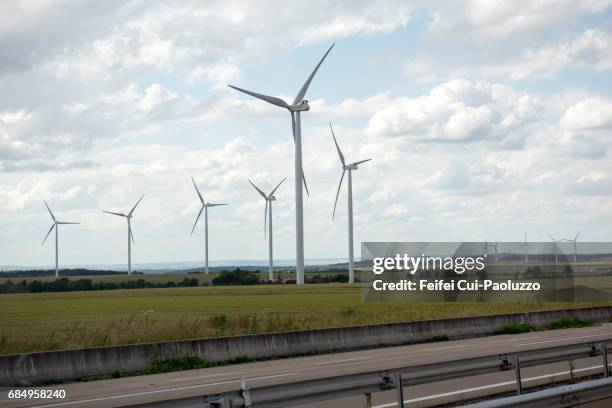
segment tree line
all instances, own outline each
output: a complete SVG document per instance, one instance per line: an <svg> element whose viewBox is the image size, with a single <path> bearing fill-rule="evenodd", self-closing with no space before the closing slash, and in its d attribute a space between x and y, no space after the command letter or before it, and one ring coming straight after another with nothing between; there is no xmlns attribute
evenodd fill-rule
<svg viewBox="0 0 612 408"><path fill-rule="evenodd" d="M201 282L196 278L185 277L182 281L153 282L143 279L120 281L93 281L87 278L72 280L65 277L56 280L44 281L35 280L29 281L13 282L9 279L0 285L0 294L7 293L29 293L52 292L87 291L156 288L189 287L209 286L208 282ZM246 271L238 269L231 271L224 271L211 281L212 286L235 285L287 284L295 283L295 279L270 281L266 280L260 280L256 273ZM348 276L344 273L334 275L316 275L305 279L306 283L315 283L348 282Z"/></svg>

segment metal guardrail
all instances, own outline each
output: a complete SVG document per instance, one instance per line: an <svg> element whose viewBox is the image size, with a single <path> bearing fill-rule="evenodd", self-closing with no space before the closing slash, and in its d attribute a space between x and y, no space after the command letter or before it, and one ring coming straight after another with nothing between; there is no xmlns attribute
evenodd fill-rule
<svg viewBox="0 0 612 408"><path fill-rule="evenodd" d="M463 406L463 408L494 408L517 407L527 408L552 407L570 407L609 398L612 398L612 378L604 378L602 379L587 381L581 383L552 388L512 397L502 398Z"/></svg>
<svg viewBox="0 0 612 408"><path fill-rule="evenodd" d="M242 379L240 389L217 394L173 400L134 406L185 408L190 407L213 408L263 407L278 408L359 395L366 395L366 402L372 399L367 397L373 393L396 389L398 406L404 408L403 387L493 372L512 370L516 371L517 385L517 395L522 396L521 368L590 357L602 356L603 366L607 367L607 347L612 338L601 342L592 342L512 353L504 353L480 357L396 368L389 370L376 371L312 380L301 381L249 389L246 379Z"/></svg>

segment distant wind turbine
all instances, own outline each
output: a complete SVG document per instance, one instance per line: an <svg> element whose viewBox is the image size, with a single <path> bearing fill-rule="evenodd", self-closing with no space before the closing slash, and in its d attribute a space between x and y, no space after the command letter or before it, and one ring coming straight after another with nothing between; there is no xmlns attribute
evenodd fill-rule
<svg viewBox="0 0 612 408"><path fill-rule="evenodd" d="M499 239L494 243L491 243L487 241L484 242L483 245L484 256L487 257L488 255L488 248L492 248L494 251L494 263L498 263L498 255L499 255L498 251Z"/></svg>
<svg viewBox="0 0 612 408"><path fill-rule="evenodd" d="M51 232L55 229L55 277L57 278L59 277L58 258L58 229L59 231L58 225L80 224L75 222L66 222L57 220L56 218L50 209L46 201L44 201L46 207L53 221L53 223L51 227L42 242L41 246L44 244Z"/></svg>
<svg viewBox="0 0 612 408"><path fill-rule="evenodd" d="M304 284L304 258L303 227L303 199L302 182L308 195L308 190L303 172L302 159L301 120L301 112L310 110L308 102L304 98L311 82L323 62L335 44L332 44L316 66L299 91L291 105L279 98L253 92L230 85L227 86L277 106L287 109L291 113L293 134L295 146L295 177L296 227L296 280L297 284Z"/></svg>
<svg viewBox="0 0 612 408"><path fill-rule="evenodd" d="M131 275L132 271L131 260L131 246L133 242L134 244L134 239L131 226L131 220L133 216L134 211L145 195L142 195L136 203L128 213L128 214L121 213L108 211L103 210L103 212L109 214L118 216L126 218L127 222L128 230L127 243L128 241L128 275Z"/></svg>
<svg viewBox="0 0 612 408"><path fill-rule="evenodd" d="M342 172L335 200L332 218L333 220L335 217L335 213L340 191L345 174L348 170L348 230L349 262L349 283L354 283L354 259L353 236L353 208L352 185L352 171L357 170L359 165L367 162L373 159L367 159L347 164L344 156L335 137L332 125L330 122L330 129L342 166Z"/></svg>
<svg viewBox="0 0 612 408"><path fill-rule="evenodd" d="M526 232L524 238L524 242L521 246L524 252L524 263L527 264L528 262L528 251L531 247L531 243L530 245L527 241L527 237Z"/></svg>
<svg viewBox="0 0 612 408"><path fill-rule="evenodd" d="M558 262L559 242L564 241L562 240L556 240L553 236L549 235L549 236L553 243L553 251L555 258L555 264L559 263Z"/></svg>
<svg viewBox="0 0 612 408"><path fill-rule="evenodd" d="M264 237L266 237L266 226L269 232L268 231L269 238L268 242L269 250L269 259L268 276L268 280L273 281L273 239L272 216L272 202L276 200L274 194L279 187L286 179L285 177L271 192L271 193L267 195L250 180L248 180L251 185L256 189L261 196L265 199L266 203L264 221Z"/></svg>
<svg viewBox="0 0 612 408"><path fill-rule="evenodd" d="M574 239L563 239L563 241L570 242L572 243L573 257L573 263L576 263L577 245L576 240L577 242L577 239L580 234L580 232L579 232L575 235Z"/></svg>
<svg viewBox="0 0 612 408"><path fill-rule="evenodd" d="M222 206L229 205L224 203L206 203L203 198L192 176L192 181L200 201L202 206L197 216L192 229L191 234L192 235L194 231L198 221L203 211L204 211L205 215L205 273L208 274L209 272L208 242L208 207Z"/></svg>

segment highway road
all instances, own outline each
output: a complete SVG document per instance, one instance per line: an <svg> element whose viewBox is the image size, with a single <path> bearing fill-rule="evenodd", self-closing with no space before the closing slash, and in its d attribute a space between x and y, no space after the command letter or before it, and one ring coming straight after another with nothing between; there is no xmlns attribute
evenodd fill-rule
<svg viewBox="0 0 612 408"><path fill-rule="evenodd" d="M593 341L612 340L612 323L594 327L496 336L357 351L250 363L170 373L40 387L47 389L62 389L66 391L66 398L62 400L12 400L7 397L9 388L0 388L0 407L29 407L34 406L75 408L79 407L98 408L114 407L216 393L240 388L240 376L246 377L250 388L348 374L397 368L402 366L432 363L482 356L505 352L509 353ZM422 407L445 403L460 398L471 398L483 396L494 391L511 391L515 389L514 372L510 371L408 387L405 392L409 407ZM525 368L523 372L524 386L543 384L553 384L568 378L570 374L570 367L568 362ZM574 373L581 374L601 372L601 357L574 361ZM307 405L302 407L332 407L336 408L364 406L364 396ZM378 408L394 407L394 392L381 392L372 395L374 406Z"/></svg>

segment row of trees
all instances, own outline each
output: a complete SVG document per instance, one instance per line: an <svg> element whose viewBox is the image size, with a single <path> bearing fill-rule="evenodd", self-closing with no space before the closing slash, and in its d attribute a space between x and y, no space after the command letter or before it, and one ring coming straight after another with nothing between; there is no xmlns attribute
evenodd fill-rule
<svg viewBox="0 0 612 408"><path fill-rule="evenodd" d="M71 280L65 277L57 280L47 281L40 281L36 280L28 282L24 280L18 283L13 283L10 279L0 285L0 293L28 293L51 292L84 291L149 288L182 287L200 286L198 278L186 278L182 281L178 282L171 281L165 282L153 282L143 279L124 281L95 282L89 279L85 279Z"/></svg>
<svg viewBox="0 0 612 408"><path fill-rule="evenodd" d="M150 281L143 279L123 281L93 281L88 279L71 280L64 277L57 280L44 281L34 280L29 282L25 280L15 283L9 279L5 282L0 284L0 293L28 293L51 292L84 291L130 289L155 288L208 286L208 282L203 282L200 286L200 281L196 278L185 277L182 281L177 282L173 281L159 282ZM278 280L272 281L262 280L254 273L238 269L231 271L225 271L211 281L213 286L227 285L249 285L272 284L295 283L295 280ZM348 282L348 274L337 274L335 275L316 275L306 279L306 283L317 283Z"/></svg>

